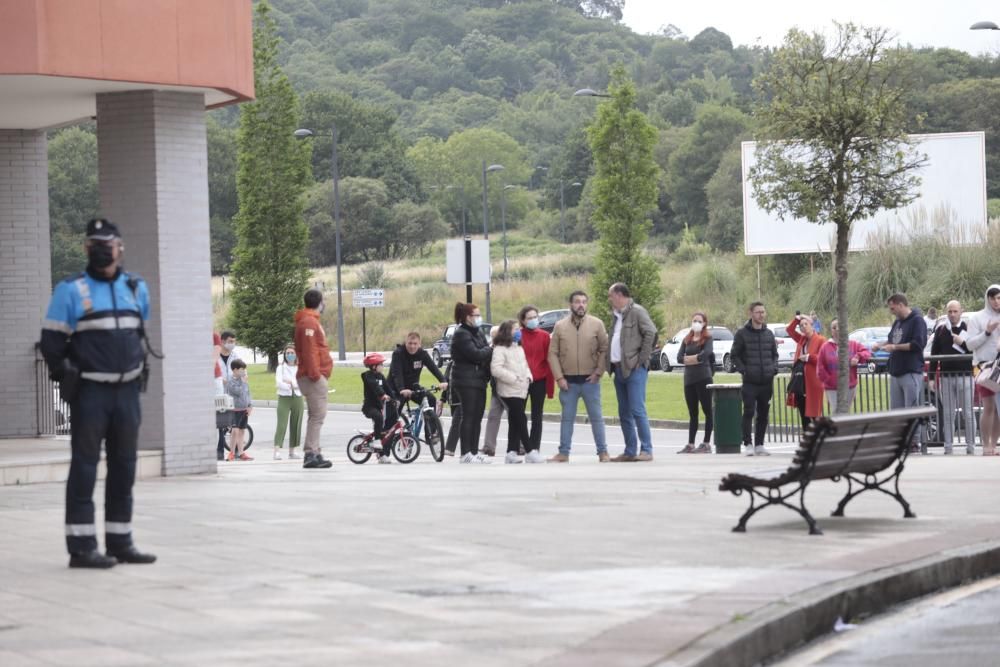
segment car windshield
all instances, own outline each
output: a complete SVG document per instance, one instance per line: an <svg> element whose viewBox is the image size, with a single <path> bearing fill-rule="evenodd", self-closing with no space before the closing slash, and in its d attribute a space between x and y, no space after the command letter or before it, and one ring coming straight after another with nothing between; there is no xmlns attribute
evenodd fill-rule
<svg viewBox="0 0 1000 667"><path fill-rule="evenodd" d="M724 328L716 328L712 327L711 331L713 339L720 341L729 341L734 340L734 336L728 329Z"/></svg>
<svg viewBox="0 0 1000 667"><path fill-rule="evenodd" d="M775 336L785 338L789 337L785 326L778 326L773 328L773 332Z"/></svg>

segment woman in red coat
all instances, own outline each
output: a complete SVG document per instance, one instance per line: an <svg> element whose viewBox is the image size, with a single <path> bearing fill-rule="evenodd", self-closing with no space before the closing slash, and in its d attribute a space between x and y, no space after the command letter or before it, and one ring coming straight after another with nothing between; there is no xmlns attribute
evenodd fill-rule
<svg viewBox="0 0 1000 667"><path fill-rule="evenodd" d="M521 335L520 344L524 351L533 380L529 387L529 396L531 403L531 420L529 432L529 440L536 455L540 450L543 409L546 396L552 399L554 391L554 379L548 363L548 354L551 337L547 332L539 328L539 313L536 307L527 304L520 311L518 317L521 327Z"/></svg>
<svg viewBox="0 0 1000 667"><path fill-rule="evenodd" d="M808 316L796 315L786 327L788 334L798 344L794 361L802 360L805 365L805 394L804 401L796 396L796 405L802 418L803 427L807 426L812 420L823 415L824 387L818 375L817 369L820 356L820 350L826 341L822 335L815 333L812 321Z"/></svg>

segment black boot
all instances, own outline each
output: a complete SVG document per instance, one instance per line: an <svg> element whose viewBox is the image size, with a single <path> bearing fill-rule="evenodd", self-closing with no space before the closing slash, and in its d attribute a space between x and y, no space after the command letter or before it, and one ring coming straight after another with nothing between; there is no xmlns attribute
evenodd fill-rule
<svg viewBox="0 0 1000 667"><path fill-rule="evenodd" d="M140 552L133 544L125 548L115 551L108 550L107 557L116 559L120 563L143 564L150 564L156 562L156 556L152 554Z"/></svg>
<svg viewBox="0 0 1000 667"><path fill-rule="evenodd" d="M316 468L326 469L332 467L332 462L324 458L321 454L316 454Z"/></svg>
<svg viewBox="0 0 1000 667"><path fill-rule="evenodd" d="M87 552L71 554L69 566L71 568L107 569L112 567L117 563L114 558L102 554L95 549Z"/></svg>

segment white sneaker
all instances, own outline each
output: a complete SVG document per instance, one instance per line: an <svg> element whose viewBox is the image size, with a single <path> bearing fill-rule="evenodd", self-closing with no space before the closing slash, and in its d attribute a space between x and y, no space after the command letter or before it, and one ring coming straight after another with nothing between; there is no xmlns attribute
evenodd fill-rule
<svg viewBox="0 0 1000 667"><path fill-rule="evenodd" d="M764 446L759 445L754 448L754 456L770 456L770 452L766 450Z"/></svg>
<svg viewBox="0 0 1000 667"><path fill-rule="evenodd" d="M296 453L294 449L290 448L289 451L289 455L288 457L290 460L301 459L301 456L297 453Z"/></svg>
<svg viewBox="0 0 1000 667"><path fill-rule="evenodd" d="M283 460L283 457L281 453L281 450L275 447L273 455L273 460Z"/></svg>
<svg viewBox="0 0 1000 667"><path fill-rule="evenodd" d="M516 451L508 451L505 457L505 464L519 464L523 462L520 457Z"/></svg>
<svg viewBox="0 0 1000 667"><path fill-rule="evenodd" d="M392 462L391 458L387 455L381 455L383 456L379 456L378 461L379 464L391 464Z"/></svg>
<svg viewBox="0 0 1000 667"><path fill-rule="evenodd" d="M475 456L470 452L461 457L458 463L465 464L474 463L479 462L474 460Z"/></svg>
<svg viewBox="0 0 1000 667"><path fill-rule="evenodd" d="M475 455L470 463L485 464L492 464L491 458L486 455L482 453L478 453L480 454Z"/></svg>
<svg viewBox="0 0 1000 667"><path fill-rule="evenodd" d="M754 456L754 447L750 445L748 445L744 447L744 452L746 456Z"/></svg>
<svg viewBox="0 0 1000 667"><path fill-rule="evenodd" d="M536 449L527 453L524 460L525 463L535 464L538 463L546 463L545 458L540 454L540 450Z"/></svg>

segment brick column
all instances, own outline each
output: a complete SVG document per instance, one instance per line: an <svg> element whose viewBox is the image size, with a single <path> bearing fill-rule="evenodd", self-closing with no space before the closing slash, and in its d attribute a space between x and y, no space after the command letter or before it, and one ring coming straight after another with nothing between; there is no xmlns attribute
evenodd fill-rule
<svg viewBox="0 0 1000 667"><path fill-rule="evenodd" d="M143 398L143 421L139 445L141 449L163 449L164 475L212 472L216 471L211 339L212 321L206 132L203 94L149 91L98 94L97 111L100 198L102 214L120 226L125 241L125 267L143 276L151 289L152 313L146 329L155 347L166 356L162 362L151 359L153 371L148 391Z"/></svg>
<svg viewBox="0 0 1000 667"><path fill-rule="evenodd" d="M37 419L34 343L39 339L41 324L51 292L49 215L47 167L47 139L44 131L0 130L0 267L0 362L0 437L36 437Z"/></svg>

